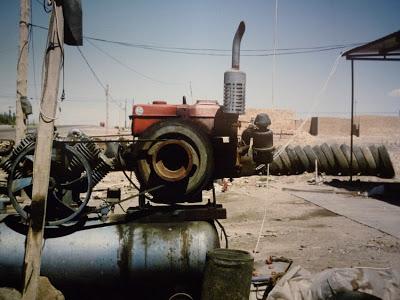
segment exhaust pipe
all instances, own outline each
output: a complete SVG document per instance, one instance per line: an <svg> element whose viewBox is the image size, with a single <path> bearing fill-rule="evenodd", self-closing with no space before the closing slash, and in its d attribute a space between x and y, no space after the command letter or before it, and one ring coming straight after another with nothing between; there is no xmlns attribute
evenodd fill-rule
<svg viewBox="0 0 400 300"><path fill-rule="evenodd" d="M241 40L245 31L245 23L242 21L239 25L233 40L232 53L232 69L234 69L239 70L240 58L240 48Z"/></svg>
<svg viewBox="0 0 400 300"><path fill-rule="evenodd" d="M245 23L242 21L239 25L233 40L232 51L232 68L224 73L224 97L223 112L230 114L245 114L245 96L246 74L239 70L240 60L240 45L242 37L245 31Z"/></svg>

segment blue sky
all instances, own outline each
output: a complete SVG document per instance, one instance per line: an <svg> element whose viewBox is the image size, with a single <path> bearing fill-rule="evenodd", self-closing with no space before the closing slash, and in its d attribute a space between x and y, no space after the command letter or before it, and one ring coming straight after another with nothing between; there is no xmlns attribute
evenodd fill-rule
<svg viewBox="0 0 400 300"><path fill-rule="evenodd" d="M247 23L241 49L273 48L274 0L228 1L203 1L193 0L171 1L124 1L82 0L84 18L83 23L85 35L114 40L178 47L229 49L237 26L242 19ZM169 84L163 84L146 79L119 65L85 41L82 50L102 81L110 85L112 97L122 103L127 99L129 104L134 97L136 103L144 103L157 99L164 99L173 103L179 103L183 95L189 96L189 83L191 80L194 99L213 99L222 101L223 74L230 66L230 57L200 56L157 52L102 43L95 43L100 47L139 72ZM277 48L304 47L361 42L367 42L400 29L400 0L278 0ZM341 49L328 52L281 56L276 58L275 107L293 109L301 115L310 109L313 97L319 91ZM95 80L75 48L66 46L65 65L65 80L66 100L62 103L59 123L95 124L105 119L105 93ZM355 62L357 113L397 113L400 108L400 97L395 97L400 86L400 62ZM2 0L0 4L0 94L1 112L14 105L18 32L19 0ZM241 57L241 69L247 73L247 107L271 108L272 57ZM336 115L350 112L350 62L341 59L338 68L314 113ZM46 32L39 29L34 29L34 41L37 84L40 84L40 76ZM33 23L47 26L49 17L38 2L43 0L32 0ZM123 112L111 103L111 123L123 123ZM36 97L33 78L32 56L30 58L29 97ZM36 112L38 100L32 102ZM36 93L40 95L40 86L36 86Z"/></svg>

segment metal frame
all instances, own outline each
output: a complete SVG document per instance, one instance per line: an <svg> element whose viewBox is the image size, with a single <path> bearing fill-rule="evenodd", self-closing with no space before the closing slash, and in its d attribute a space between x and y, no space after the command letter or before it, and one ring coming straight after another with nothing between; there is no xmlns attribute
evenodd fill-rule
<svg viewBox="0 0 400 300"><path fill-rule="evenodd" d="M365 61L400 61L400 31L398 31L393 33L376 40L354 48L343 53L342 56L346 57L347 60L351 60L351 113L350 146L350 182L352 182L353 172L353 146L354 124L354 60ZM384 47L383 43L388 40L395 38L397 43L393 47L389 48ZM374 45L379 47L381 45L381 49L377 49L375 53L364 53L369 48Z"/></svg>

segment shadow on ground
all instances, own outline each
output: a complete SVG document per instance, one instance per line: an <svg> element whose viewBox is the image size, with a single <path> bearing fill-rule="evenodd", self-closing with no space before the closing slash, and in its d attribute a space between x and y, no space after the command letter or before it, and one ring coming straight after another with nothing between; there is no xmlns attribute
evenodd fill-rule
<svg viewBox="0 0 400 300"><path fill-rule="evenodd" d="M329 182L325 182L325 184L336 188L344 189L351 192L358 192L362 195L366 196L386 202L393 205L400 206L400 182L376 182L356 180L352 182L345 180L334 179Z"/></svg>

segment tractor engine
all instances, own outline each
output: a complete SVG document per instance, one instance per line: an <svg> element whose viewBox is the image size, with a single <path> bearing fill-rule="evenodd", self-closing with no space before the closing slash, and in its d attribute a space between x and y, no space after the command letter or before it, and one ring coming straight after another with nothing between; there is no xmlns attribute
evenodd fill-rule
<svg viewBox="0 0 400 300"><path fill-rule="evenodd" d="M160 186L163 187L151 193L153 202L169 204L185 202L202 202L201 190L212 188L213 180L221 178L230 178L253 175L260 171L265 165L272 161L272 133L269 129L270 121L266 114L261 114L255 119L260 120L259 124L251 124L244 132L243 139L238 138L240 125L239 115L245 113L245 73L239 70L240 42L245 30L245 24L241 22L233 40L232 61L232 68L224 73L224 102L221 107L217 101L207 100L199 100L194 104L187 104L184 96L182 104L175 105L162 101L155 101L151 104L138 104L133 106L132 123L132 134L138 141L125 148L122 156L127 166L134 170L142 188L147 190ZM251 140L253 144L250 150Z"/></svg>

